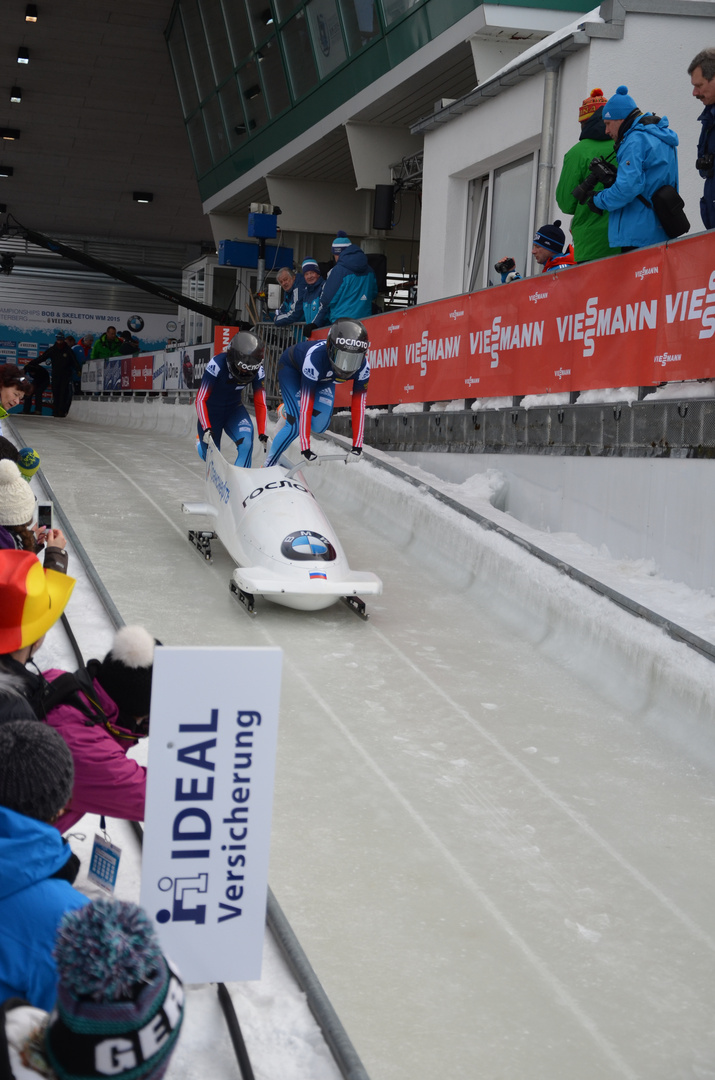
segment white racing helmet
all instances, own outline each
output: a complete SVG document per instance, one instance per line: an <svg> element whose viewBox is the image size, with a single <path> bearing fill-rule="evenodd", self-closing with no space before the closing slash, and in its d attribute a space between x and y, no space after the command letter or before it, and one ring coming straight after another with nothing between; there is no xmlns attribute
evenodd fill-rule
<svg viewBox="0 0 715 1080"><path fill-rule="evenodd" d="M337 378L341 380L346 380L354 377L360 369L369 348L369 341L367 332L364 326L360 321L348 318L340 318L331 327L326 341L328 358Z"/></svg>
<svg viewBox="0 0 715 1080"><path fill-rule="evenodd" d="M264 345L257 335L249 331L240 331L232 338L227 350L227 365L232 378L240 384L245 385L253 381L260 370L264 355Z"/></svg>

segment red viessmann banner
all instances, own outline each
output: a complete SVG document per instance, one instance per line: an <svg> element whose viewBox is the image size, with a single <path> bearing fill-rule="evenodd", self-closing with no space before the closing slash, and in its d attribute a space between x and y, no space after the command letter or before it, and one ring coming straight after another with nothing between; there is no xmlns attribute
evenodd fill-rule
<svg viewBox="0 0 715 1080"><path fill-rule="evenodd" d="M715 377L715 231L656 247L645 249L500 286L370 318L365 322L370 336L371 375L367 399L370 405L551 393ZM336 403L348 405L349 384L338 389Z"/></svg>

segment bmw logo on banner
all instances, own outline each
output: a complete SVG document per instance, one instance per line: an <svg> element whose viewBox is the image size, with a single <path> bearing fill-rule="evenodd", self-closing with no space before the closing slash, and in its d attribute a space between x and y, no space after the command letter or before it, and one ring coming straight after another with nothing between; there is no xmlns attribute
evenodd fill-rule
<svg viewBox="0 0 715 1080"><path fill-rule="evenodd" d="M327 538L313 531L301 530L289 534L282 543L281 552L286 558L297 561L332 561L336 559L335 549Z"/></svg>

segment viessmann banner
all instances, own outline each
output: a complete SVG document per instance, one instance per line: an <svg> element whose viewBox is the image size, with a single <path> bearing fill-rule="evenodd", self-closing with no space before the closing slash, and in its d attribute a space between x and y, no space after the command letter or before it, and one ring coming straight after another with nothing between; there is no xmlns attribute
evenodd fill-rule
<svg viewBox="0 0 715 1080"><path fill-rule="evenodd" d="M532 394L632 385L654 385L662 382L715 376L715 233L706 233L668 245L632 252L604 261L587 264L369 319L371 377L368 401L372 405ZM339 405L348 405L350 384L339 388L335 399Z"/></svg>

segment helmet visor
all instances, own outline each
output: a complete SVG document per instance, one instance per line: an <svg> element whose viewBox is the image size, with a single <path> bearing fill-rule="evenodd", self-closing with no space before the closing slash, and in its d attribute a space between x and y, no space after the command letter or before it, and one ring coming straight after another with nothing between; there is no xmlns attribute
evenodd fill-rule
<svg viewBox="0 0 715 1080"><path fill-rule="evenodd" d="M348 378L357 374L363 362L365 356L364 352L349 351L344 349L336 348L332 350L330 359L333 367L338 377Z"/></svg>
<svg viewBox="0 0 715 1080"><path fill-rule="evenodd" d="M242 385L246 385L254 380L261 368L261 361L249 363L245 361L236 360L232 356L228 362L230 372L235 381Z"/></svg>

